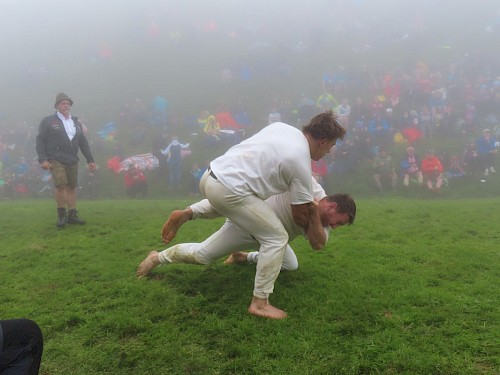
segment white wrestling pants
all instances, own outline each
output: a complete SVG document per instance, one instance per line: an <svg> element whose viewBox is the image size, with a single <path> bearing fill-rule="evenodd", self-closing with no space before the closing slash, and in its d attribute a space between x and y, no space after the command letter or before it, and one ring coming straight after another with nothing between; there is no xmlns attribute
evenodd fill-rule
<svg viewBox="0 0 500 375"><path fill-rule="evenodd" d="M260 198L254 195L240 196L235 194L225 187L216 179L209 175L208 169L200 181L200 190L206 197L215 210L230 220L240 228L246 231L260 244L259 251L259 260L256 267L256 273L253 296L260 299L267 299L274 289L274 283L279 274L288 240L288 234L274 211Z"/></svg>
<svg viewBox="0 0 500 375"><path fill-rule="evenodd" d="M207 239L201 243L185 243L176 245L160 252L159 258L161 263L177 263L208 264L213 261L237 251L254 250L258 250L260 245L249 233L241 229L229 220L226 220L223 226L216 232ZM217 211L216 212L206 198L189 206L193 213L192 220L201 219L213 219L221 216ZM287 244L281 267L281 270L285 270L292 271L298 269L298 261L296 255L291 247ZM258 264L259 251L251 251L247 257L247 262L251 264Z"/></svg>
<svg viewBox="0 0 500 375"><path fill-rule="evenodd" d="M246 232L242 230L238 230L238 235L241 234L241 245L239 249L233 250L230 252L250 250L257 250L247 253L247 262L250 264L257 264L260 244ZM193 215L191 220L202 219L211 219L219 217L222 217L211 205L207 199L204 199L189 206ZM280 270L293 271L298 269L298 261L296 255L288 243L287 245ZM238 240L237 238L229 242L236 244ZM226 235L236 235L236 233L226 233ZM226 221L232 225L236 225L229 220ZM253 244L248 245L251 237Z"/></svg>

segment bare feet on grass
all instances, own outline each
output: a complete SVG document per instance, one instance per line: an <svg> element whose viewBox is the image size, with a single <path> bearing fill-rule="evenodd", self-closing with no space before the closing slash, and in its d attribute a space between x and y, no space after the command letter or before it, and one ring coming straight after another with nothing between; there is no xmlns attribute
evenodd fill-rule
<svg viewBox="0 0 500 375"><path fill-rule="evenodd" d="M167 244L171 242L175 237L177 232L184 223L188 221L192 218L192 210L188 208L184 210L177 210L173 211L163 226L161 233L163 242Z"/></svg>
<svg viewBox="0 0 500 375"><path fill-rule="evenodd" d="M248 253L239 251L241 252L235 252L230 255L229 256L223 263L223 264L228 265L239 264L243 264L247 263L247 259Z"/></svg>
<svg viewBox="0 0 500 375"><path fill-rule="evenodd" d="M137 269L136 274L137 278L142 278L148 275L150 271L158 265L160 264L160 262L158 256L159 253L156 251L151 251L148 255L141 263Z"/></svg>
<svg viewBox="0 0 500 375"><path fill-rule="evenodd" d="M268 299L261 299L253 297L251 304L248 309L248 312L256 316L273 319L282 319L288 316L286 312L275 307L269 304Z"/></svg>

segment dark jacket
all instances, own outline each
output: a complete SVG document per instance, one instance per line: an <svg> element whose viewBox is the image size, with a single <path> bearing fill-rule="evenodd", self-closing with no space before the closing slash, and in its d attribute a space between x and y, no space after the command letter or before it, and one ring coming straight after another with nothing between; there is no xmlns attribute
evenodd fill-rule
<svg viewBox="0 0 500 375"><path fill-rule="evenodd" d="M65 130L63 122L59 118L56 113L44 118L41 122L39 128L39 132L36 139L36 150L38 157L38 161L41 163L46 160L55 160L67 165L79 162L78 153L79 148L88 163L94 162L90 149L89 144L83 132L82 126L76 117L72 117L76 130L74 138L70 141Z"/></svg>

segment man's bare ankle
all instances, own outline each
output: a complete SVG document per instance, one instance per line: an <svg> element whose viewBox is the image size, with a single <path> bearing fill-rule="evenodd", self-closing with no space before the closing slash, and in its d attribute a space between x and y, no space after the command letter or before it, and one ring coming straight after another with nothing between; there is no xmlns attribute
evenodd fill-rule
<svg viewBox="0 0 500 375"><path fill-rule="evenodd" d="M253 297L252 301L248 309L248 312L253 315L273 319L282 319L288 316L286 312L273 306L269 303L268 299L264 299Z"/></svg>

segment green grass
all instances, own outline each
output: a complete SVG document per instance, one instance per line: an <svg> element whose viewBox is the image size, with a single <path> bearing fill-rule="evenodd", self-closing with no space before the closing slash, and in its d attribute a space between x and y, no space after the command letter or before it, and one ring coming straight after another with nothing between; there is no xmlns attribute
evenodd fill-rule
<svg viewBox="0 0 500 375"><path fill-rule="evenodd" d="M163 249L159 234L161 226L171 209L188 205L186 200L80 201L80 213L89 223L59 230L55 227L56 211L52 200L0 201L0 224L2 239L0 254L1 318L27 317L36 320L44 332L45 344L41 374L135 374L500 374L499 294L500 200L495 198L454 200L393 198L372 200L358 198L358 213L355 225L335 230L325 251L312 251L302 238L293 243L301 263L298 271L279 274L272 303L288 312L290 317L280 322L257 318L246 313L253 286L254 266L227 267L218 262L209 266L173 265L156 268L149 279L135 279L135 268L151 249ZM202 240L220 225L221 220L186 223L175 241L190 242Z"/></svg>

